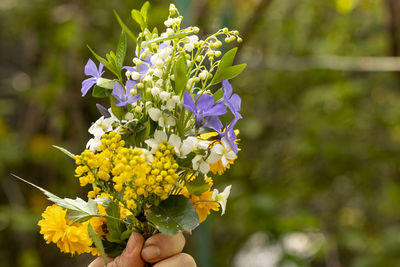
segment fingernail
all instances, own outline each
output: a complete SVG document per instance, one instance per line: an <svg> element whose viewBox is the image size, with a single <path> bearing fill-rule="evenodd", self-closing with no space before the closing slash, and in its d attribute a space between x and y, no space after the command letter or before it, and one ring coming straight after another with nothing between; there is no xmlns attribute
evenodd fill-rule
<svg viewBox="0 0 400 267"><path fill-rule="evenodd" d="M155 259L160 256L160 249L156 246L146 246L142 251L142 257L147 260L150 260Z"/></svg>

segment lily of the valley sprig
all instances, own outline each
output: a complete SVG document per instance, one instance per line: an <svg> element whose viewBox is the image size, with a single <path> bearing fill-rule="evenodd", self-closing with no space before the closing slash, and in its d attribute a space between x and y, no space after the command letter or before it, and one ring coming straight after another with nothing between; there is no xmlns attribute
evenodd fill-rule
<svg viewBox="0 0 400 267"><path fill-rule="evenodd" d="M237 76L245 68L245 64L233 65L236 48L223 54L221 48L224 42L241 41L238 32L224 28L202 40L196 35L200 30L196 27L181 28L182 17L172 3L169 8L169 15L165 22L166 29L161 33L155 28L151 30L148 25L148 11L150 6L147 1L140 10L132 10L132 17L140 26L141 32L136 36L115 12L116 17L122 29L117 49L102 57L89 48L93 54L93 59L89 59L84 70L86 78L82 83L81 93L84 97L90 94L96 98L109 98L110 108L97 104L101 117L89 127L89 132L92 136L83 152L76 156L62 148L57 147L76 161L75 177L81 186L89 189L87 201L80 199L62 199L40 188L55 204L47 208L39 222L46 243L55 243L63 253L89 253L113 256L120 254L124 248L130 234L134 231L142 233L147 237L158 232L175 235L178 231L191 231L207 218L211 210L225 212L227 200L231 189L230 185L220 192L214 185L215 175L221 174L234 163L239 152L236 125L241 118L241 98L235 94L229 80ZM130 41L134 44L134 58L125 58Z"/></svg>

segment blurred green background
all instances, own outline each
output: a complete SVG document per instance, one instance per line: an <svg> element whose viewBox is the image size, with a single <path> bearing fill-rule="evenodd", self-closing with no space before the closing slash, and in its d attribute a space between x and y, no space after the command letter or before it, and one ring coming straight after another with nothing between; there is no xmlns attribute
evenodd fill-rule
<svg viewBox="0 0 400 267"><path fill-rule="evenodd" d="M239 30L244 41L239 47L237 61L249 64L244 73L232 82L235 91L242 96L243 119L238 123L242 150L235 165L215 182L219 190L232 183L233 188L226 214L222 218L216 212L188 238L187 251L195 257L199 266L269 267L324 266L331 267L400 266L400 84L400 61L396 58L400 52L400 2L395 0L176 0L176 4L184 16L184 25L195 25L201 28L200 36L205 36L222 27ZM89 138L88 126L99 117L93 98L81 98L80 89L84 65L90 56L86 43L102 54L115 47L121 30L113 15L113 8L135 29L136 25L128 19L131 9L140 7L143 1L101 0L0 0L0 267L85 266L93 259L89 256L72 257L60 253L54 245L46 245L36 224L41 213L49 203L41 193L11 178L10 173L15 173L63 197L86 196L73 176L73 162L51 147L52 143L63 146L77 154L81 151ZM168 13L168 1L152 1L150 24L161 28Z"/></svg>

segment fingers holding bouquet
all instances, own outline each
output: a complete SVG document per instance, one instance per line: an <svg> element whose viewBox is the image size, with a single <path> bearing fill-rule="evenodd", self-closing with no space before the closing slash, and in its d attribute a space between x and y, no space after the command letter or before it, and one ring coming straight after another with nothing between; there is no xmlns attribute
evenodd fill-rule
<svg viewBox="0 0 400 267"><path fill-rule="evenodd" d="M130 237L126 247L120 256L114 258L108 258L108 263L107 267L144 267L146 262L153 263L155 267L195 267L196 264L193 258L189 255L182 252L185 243L185 239L182 233L172 236L160 233L153 236L146 240L138 233L132 233L131 237ZM104 258L98 257L87 267L104 267Z"/></svg>

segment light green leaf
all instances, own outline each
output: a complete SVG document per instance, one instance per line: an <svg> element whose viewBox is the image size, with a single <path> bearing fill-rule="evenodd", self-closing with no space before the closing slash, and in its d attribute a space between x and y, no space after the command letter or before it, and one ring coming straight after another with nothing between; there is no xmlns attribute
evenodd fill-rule
<svg viewBox="0 0 400 267"><path fill-rule="evenodd" d="M53 147L59 150L68 156L73 159L75 159L75 156L77 155L75 155L67 150L67 149L54 145L53 146Z"/></svg>
<svg viewBox="0 0 400 267"><path fill-rule="evenodd" d="M148 20L148 12L150 7L150 3L147 1L142 5L140 12L146 24L147 24Z"/></svg>
<svg viewBox="0 0 400 267"><path fill-rule="evenodd" d="M91 199L87 202L79 198L73 199L65 198L63 199L34 184L23 179L16 175L12 174L11 175L32 186L42 191L48 198L52 202L53 202L59 206L64 208L68 210L67 217L71 220L75 222L82 222L87 220L94 216L98 216L97 203Z"/></svg>
<svg viewBox="0 0 400 267"><path fill-rule="evenodd" d="M98 249L99 250L104 261L104 265L106 266L108 264L106 255L105 253L103 244L99 236L94 230L90 223L88 225L88 231L89 235L93 241L95 245Z"/></svg>
<svg viewBox="0 0 400 267"><path fill-rule="evenodd" d="M93 90L92 91L92 96L96 98L103 98L108 96L111 95L111 94L113 90L108 89L95 85Z"/></svg>
<svg viewBox="0 0 400 267"><path fill-rule="evenodd" d="M188 79L187 75L186 62L185 54L183 52L179 57L175 64L174 68L175 86L175 93L180 96L185 89L187 84Z"/></svg>
<svg viewBox="0 0 400 267"><path fill-rule="evenodd" d="M126 35L124 31L122 31L121 34L117 48L116 53L117 61L119 68L122 68L124 60L126 55L127 45Z"/></svg>
<svg viewBox="0 0 400 267"><path fill-rule="evenodd" d="M146 211L146 214L148 221L152 222L161 232L170 235L174 235L180 231L186 231L190 232L199 225L199 218L197 213L194 207L191 203L190 200L181 195L177 196L171 196L167 199L161 202L159 206L155 206L151 207L151 210Z"/></svg>
<svg viewBox="0 0 400 267"><path fill-rule="evenodd" d="M114 13L117 19L117 20L121 27L128 35L133 41L135 43L137 42L137 38L121 19L117 12L114 9Z"/></svg>
<svg viewBox="0 0 400 267"><path fill-rule="evenodd" d="M222 68L221 69L232 66L234 59L236 55L237 49L237 47L235 47L224 54L219 64L218 69ZM217 71L218 73L218 70Z"/></svg>
<svg viewBox="0 0 400 267"><path fill-rule="evenodd" d="M131 14L132 18L139 24L142 30L143 31L147 26L147 25L144 18L143 17L140 11L136 10L137 9L132 9Z"/></svg>
<svg viewBox="0 0 400 267"><path fill-rule="evenodd" d="M172 35L164 37L159 37L146 41L142 42L142 46L148 46L149 44L162 42L164 41L176 39L185 37L186 36L195 33L195 30L191 30L191 31L176 33Z"/></svg>
<svg viewBox="0 0 400 267"><path fill-rule="evenodd" d="M221 72L216 73L211 83L211 84L215 84L220 82L224 80L228 80L233 78L240 74L244 69L246 66L246 64L239 64L241 65L237 65L225 68L220 71Z"/></svg>
<svg viewBox="0 0 400 267"><path fill-rule="evenodd" d="M221 87L220 89L219 89L213 94L214 96L215 101L217 101L223 97L223 92Z"/></svg>

